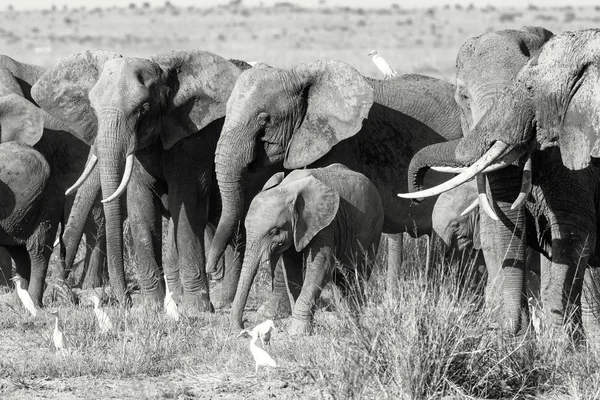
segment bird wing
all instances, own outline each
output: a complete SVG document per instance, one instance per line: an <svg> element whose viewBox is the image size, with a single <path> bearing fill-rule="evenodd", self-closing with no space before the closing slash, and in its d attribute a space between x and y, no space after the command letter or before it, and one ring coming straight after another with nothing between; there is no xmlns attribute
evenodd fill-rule
<svg viewBox="0 0 600 400"><path fill-rule="evenodd" d="M17 288L17 294L21 301L24 307L35 317L37 314L37 310L32 299L27 291L21 288Z"/></svg>
<svg viewBox="0 0 600 400"><path fill-rule="evenodd" d="M179 314L177 306L177 304L171 299L165 306L167 315L174 320L177 321L179 320Z"/></svg>
<svg viewBox="0 0 600 400"><path fill-rule="evenodd" d="M265 365L273 367L276 367L276 363L270 355L264 350L258 347L253 347L252 352L256 362L259 365Z"/></svg>

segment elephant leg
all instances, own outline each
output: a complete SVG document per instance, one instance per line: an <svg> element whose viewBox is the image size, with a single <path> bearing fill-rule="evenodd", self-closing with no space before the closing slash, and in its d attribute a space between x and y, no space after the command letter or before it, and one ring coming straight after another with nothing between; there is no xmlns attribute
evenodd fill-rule
<svg viewBox="0 0 600 400"><path fill-rule="evenodd" d="M387 238L387 273L386 284L389 291L395 291L398 285L398 279L399 271L402 265L403 239L404 235L402 232L397 234L384 234Z"/></svg>
<svg viewBox="0 0 600 400"><path fill-rule="evenodd" d="M331 275L331 269L333 265L333 238L330 232L324 230L311 241L304 251L306 262L306 272L301 292L297 300L292 313L292 321L288 331L292 335L310 333L315 304Z"/></svg>
<svg viewBox="0 0 600 400"><path fill-rule="evenodd" d="M489 183L488 198L492 199L494 210L499 219L498 221L492 220L480 207L480 227L481 243L488 271L488 277L485 296L486 306L495 313L504 315L500 320L502 327L512 333L518 333L524 326L524 319L527 314L527 305L524 293L525 265L526 255L526 225L524 209L511 210L512 201L517 198L520 188L520 171L516 175L514 167L509 167L504 170L489 174Z"/></svg>
<svg viewBox="0 0 600 400"><path fill-rule="evenodd" d="M175 229L173 219L169 217L168 222L168 230L166 243L167 249L167 254L165 262L163 265L164 274L168 282L169 289L172 293L173 299L177 304L181 303L183 296L183 287L182 289L181 279L178 267L178 258L177 247L175 241Z"/></svg>
<svg viewBox="0 0 600 400"><path fill-rule="evenodd" d="M162 305L164 296L164 283L162 277L162 217L160 213L161 201L154 189L154 179L147 174L142 168L135 169L134 178L129 182L127 193L127 212L132 241L133 252L136 264L136 273L141 289L144 301L157 305Z"/></svg>
<svg viewBox="0 0 600 400"><path fill-rule="evenodd" d="M223 278L215 284L211 291L211 301L216 309L223 309L229 307L234 300L238 282L240 277L243 258L243 250L240 246L230 243L227 247L223 256L218 266L218 270L224 270ZM210 223L205 230L205 250L210 249L211 244L214 236L214 228Z"/></svg>
<svg viewBox="0 0 600 400"><path fill-rule="evenodd" d="M29 253L25 246L12 246L6 248L15 264L15 270L16 274L20 277L20 284L23 289L27 290L29 285L31 269L31 262ZM20 302L15 295L15 302L20 305ZM15 293L16 296L16 290Z"/></svg>
<svg viewBox="0 0 600 400"><path fill-rule="evenodd" d="M5 249L0 247L0 286L9 286L9 283L12 276L12 260L9 252Z"/></svg>
<svg viewBox="0 0 600 400"><path fill-rule="evenodd" d="M106 262L106 238L103 233L101 236L92 238L93 235L86 235L86 243L87 247L86 252L86 258L84 266L85 275L82 284L83 289L102 287L104 284L108 284L108 281L103 279L103 272L107 269L105 268Z"/></svg>
<svg viewBox="0 0 600 400"><path fill-rule="evenodd" d="M553 327L562 327L565 323L576 329L581 326L581 309L571 307L579 305L581 301L580 297L586 268L589 250L586 250L586 244L573 235L566 235L562 239L552 239L552 262L550 268L550 277L542 292L542 302L544 310L544 326Z"/></svg>
<svg viewBox="0 0 600 400"><path fill-rule="evenodd" d="M27 241L26 245L29 255L31 264L30 281L29 279L28 291L34 303L38 307L43 307L43 295L45 287L45 281L49 262L53 247L54 237L55 237L58 223L52 224L46 223L42 223L34 233Z"/></svg>
<svg viewBox="0 0 600 400"><path fill-rule="evenodd" d="M210 302L208 282L205 266L204 231L207 223L207 196L204 188L200 188L193 182L178 182L173 188L169 185L169 208L173 224L173 232L171 246L175 246L178 258L177 268L178 266L183 291L182 308L190 315L206 311L213 312L214 308Z"/></svg>
<svg viewBox="0 0 600 400"><path fill-rule="evenodd" d="M582 325L588 341L597 342L600 340L600 262L593 255L587 267L585 273L581 299Z"/></svg>
<svg viewBox="0 0 600 400"><path fill-rule="evenodd" d="M279 260L274 271L272 290L268 298L260 307L257 312L260 317L266 319L275 319L286 318L292 313L292 309L288 292L288 288L295 301L298 297L302 288L303 282L302 259L298 254L292 254L286 251ZM283 269L285 266L285 274Z"/></svg>

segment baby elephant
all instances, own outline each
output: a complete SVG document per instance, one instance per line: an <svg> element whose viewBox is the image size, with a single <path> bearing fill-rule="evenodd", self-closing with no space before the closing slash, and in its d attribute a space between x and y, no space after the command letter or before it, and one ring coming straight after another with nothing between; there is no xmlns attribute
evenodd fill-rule
<svg viewBox="0 0 600 400"><path fill-rule="evenodd" d="M273 274L280 255L290 286L302 287L292 311L292 322L289 333L308 333L315 303L325 285L332 279L346 292L354 282L361 283L369 277L376 250L379 244L383 222L383 209L377 189L364 175L353 171L340 164L333 164L325 168L296 170L284 178L284 173L279 173L270 178L261 191L252 201L245 221L246 233L246 248L241 275L230 316L232 327L243 329L242 315L252 283L260 265L269 263ZM273 291L282 291L275 280ZM336 268L336 259L340 262L342 268Z"/></svg>

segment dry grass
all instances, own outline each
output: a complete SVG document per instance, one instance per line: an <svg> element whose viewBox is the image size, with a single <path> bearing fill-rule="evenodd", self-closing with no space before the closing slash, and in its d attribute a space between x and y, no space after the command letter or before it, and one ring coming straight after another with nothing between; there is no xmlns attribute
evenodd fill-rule
<svg viewBox="0 0 600 400"><path fill-rule="evenodd" d="M149 398L211 398L221 395L227 398L276 396L280 398L371 398L434 399L449 396L453 398L596 398L600 393L600 355L595 348L574 342L565 332L551 332L537 338L531 333L518 337L508 336L497 330L493 315L481 307L481 288L470 266L462 267L439 260L428 272L424 267L424 240L410 240L405 247L405 260L395 294L386 290L384 269L378 265L361 302L334 300L335 311L317 310L313 336L289 337L285 331L288 320L275 321L278 329L268 350L278 363L277 369L260 370L258 378L253 376L254 367L247 340L230 331L227 312L182 319L178 324L168 320L161 310L135 308L127 312L115 307L105 306L116 327L114 334L100 335L90 304L77 307L54 303L50 308L59 308L63 329L69 340L69 352L55 353L52 343L53 318L46 314L33 318L9 301L0 303L0 342L3 352L0 361L0 395L7 398L26 398L37 393L49 395L66 392L78 397L113 395L126 398L135 397L140 390ZM251 293L251 309L259 303L268 290L268 271L261 271L257 285ZM248 326L257 323L255 312L247 312Z"/></svg>

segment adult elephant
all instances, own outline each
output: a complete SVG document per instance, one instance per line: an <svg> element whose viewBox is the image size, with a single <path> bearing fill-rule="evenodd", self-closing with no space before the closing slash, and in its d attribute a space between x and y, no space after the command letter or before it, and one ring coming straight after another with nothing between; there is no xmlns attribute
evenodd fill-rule
<svg viewBox="0 0 600 400"><path fill-rule="evenodd" d="M365 78L347 64L336 61L317 61L299 65L289 71L276 68L253 68L243 72L238 79L227 105L227 114L215 156L215 168L223 205L223 216L220 220L210 252L207 269L213 271L226 245L241 221L252 198L275 172L307 166L316 167L339 162L368 177L379 190L385 212L384 233L406 232L416 236L431 232L431 212L435 199L428 200L419 207L410 207L410 202L396 199L397 189L406 188L406 182L399 171L407 171L409 160L414 153L428 144L454 139L462 135L458 108L453 100L454 86L443 81L419 75L406 75L396 79L383 81ZM286 293L276 292L271 300L271 309L276 309L281 299L287 300ZM276 282L282 281L280 267L276 271ZM432 177L432 181L439 181L440 176Z"/></svg>
<svg viewBox="0 0 600 400"><path fill-rule="evenodd" d="M493 213L499 220L495 221L482 214L481 230L486 263L494 275L503 280L502 290L506 319L512 331L521 329L526 299L522 296L526 242L538 246L540 251L552 260L550 266L541 270L542 288L541 297L546 325L561 325L566 319L568 306L579 302L585 266L596 245L599 168L592 166L576 171L569 170L561 162L561 154L557 148L549 149L549 135L574 135L592 128L585 123L596 113L589 113L590 94L595 82L586 86L586 69L573 70L564 80L555 80L558 73L557 62L572 64L574 46L587 45L589 50L598 44L596 31L563 34L553 38L541 47L549 33L540 37L540 46L528 49L524 40L514 40L514 31L507 34L492 51L477 48L477 41L470 43L469 51L461 50L458 76L465 83L457 86L457 100L463 102L462 109L471 108L470 131L465 139L426 148L413 158L409 179L412 190L422 187L420 177L431 166L466 166L477 160L489 149L485 157L452 181L459 182L472 177L495 161L508 167L486 175L490 185L485 192L482 177L478 178L482 194L493 199ZM494 78L505 76L505 82L479 101L475 89ZM584 322L589 322L588 329L597 329L591 305L582 306ZM461 65L468 66L467 59L478 66L469 81L461 76ZM536 151L535 131L538 135L544 151ZM533 80L533 70L547 78L542 81ZM530 154L513 166L512 160L524 153ZM525 208L521 207L522 199L527 199ZM526 197L532 184L531 195ZM441 189L454 186L450 183ZM526 179L521 183L522 173Z"/></svg>
<svg viewBox="0 0 600 400"><path fill-rule="evenodd" d="M48 112L69 124L79 138L93 146L85 172L75 187L83 183L98 165L106 225L108 268L112 287L122 303L129 304L130 300L126 288L123 260L122 212L119 198L127 188L127 208L132 234L143 247L135 249L138 258L137 273L145 297L161 304L164 294L161 266L157 265L161 252L161 196L168 192L168 211L171 217L169 228L169 260L166 264L169 283L175 292L182 291L182 306L189 311L211 310L204 264L204 229L209 218L209 201L213 184L213 158L223 119L227 100L240 71L234 64L212 53L190 50L160 54L149 59L126 58L114 53L99 51L88 51L67 57L44 74L32 88L33 97Z"/></svg>

